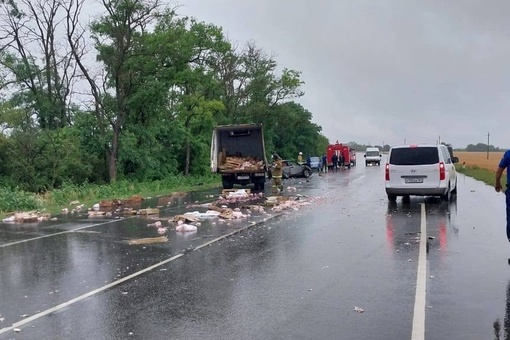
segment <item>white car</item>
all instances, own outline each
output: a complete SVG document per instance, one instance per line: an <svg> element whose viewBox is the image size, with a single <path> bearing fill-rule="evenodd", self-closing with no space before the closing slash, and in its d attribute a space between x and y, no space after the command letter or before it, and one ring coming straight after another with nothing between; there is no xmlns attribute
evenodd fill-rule
<svg viewBox="0 0 510 340"><path fill-rule="evenodd" d="M457 194L457 175L454 163L458 163L458 158L451 155L446 145L432 145L424 144L422 145L409 145L392 147L389 153L385 171L385 187L389 202L395 202L398 196L439 196L444 200L450 200L452 194Z"/></svg>

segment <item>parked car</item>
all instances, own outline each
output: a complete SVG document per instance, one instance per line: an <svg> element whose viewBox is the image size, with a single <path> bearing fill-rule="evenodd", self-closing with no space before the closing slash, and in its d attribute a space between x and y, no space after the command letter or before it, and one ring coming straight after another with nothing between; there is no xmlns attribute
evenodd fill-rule
<svg viewBox="0 0 510 340"><path fill-rule="evenodd" d="M457 175L454 163L458 163L458 158L451 156L447 146L443 145L407 145L391 147L385 169L385 188L389 201L395 202L398 196L439 196L444 200L450 201L451 195L456 195L457 191Z"/></svg>
<svg viewBox="0 0 510 340"><path fill-rule="evenodd" d="M320 157L318 157L312 156L314 157L310 157L310 167L313 171L314 170L320 171L322 167L322 161Z"/></svg>
<svg viewBox="0 0 510 340"><path fill-rule="evenodd" d="M282 160L283 170L283 178L286 179L293 177L303 177L307 178L311 176L313 172L313 170L308 166L305 163L301 164L291 160ZM271 179L272 178L271 173L271 171L269 171L269 177L267 178Z"/></svg>

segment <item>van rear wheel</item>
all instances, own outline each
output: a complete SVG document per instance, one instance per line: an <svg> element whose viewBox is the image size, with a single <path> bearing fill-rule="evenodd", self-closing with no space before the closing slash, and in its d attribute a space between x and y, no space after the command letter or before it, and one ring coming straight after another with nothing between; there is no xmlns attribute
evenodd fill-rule
<svg viewBox="0 0 510 340"><path fill-rule="evenodd" d="M450 201L451 195L450 187L449 186L445 194L440 196L443 201Z"/></svg>
<svg viewBox="0 0 510 340"><path fill-rule="evenodd" d="M391 202L396 202L397 198L397 196L392 194L388 194L387 197L388 195L388 200Z"/></svg>

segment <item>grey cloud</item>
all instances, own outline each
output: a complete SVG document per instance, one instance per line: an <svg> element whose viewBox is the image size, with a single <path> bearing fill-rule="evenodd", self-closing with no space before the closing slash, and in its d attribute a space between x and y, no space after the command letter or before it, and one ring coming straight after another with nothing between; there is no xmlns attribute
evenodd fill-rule
<svg viewBox="0 0 510 340"><path fill-rule="evenodd" d="M261 0L254 2L229 0L215 1L187 0L179 11L222 26L231 38L240 42L253 40L267 51L275 53L280 64L303 72L305 96L299 101L314 114L314 121L323 127L324 134L332 141L337 140L395 144L413 140L434 143L439 137L457 146L486 141L487 131L491 133L491 143L501 147L510 146L507 129L510 85L509 74L510 46L509 42L510 22L506 17L510 9L510 1L433 1L423 2L403 0L369 1L335 1Z"/></svg>

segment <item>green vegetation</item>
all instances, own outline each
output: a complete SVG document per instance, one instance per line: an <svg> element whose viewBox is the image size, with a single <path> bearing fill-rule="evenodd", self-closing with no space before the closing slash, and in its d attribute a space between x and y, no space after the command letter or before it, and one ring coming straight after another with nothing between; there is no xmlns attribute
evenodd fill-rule
<svg viewBox="0 0 510 340"><path fill-rule="evenodd" d="M63 207L67 207L71 201L78 201L89 206L102 200L127 198L133 195L140 195L144 197L160 195L168 195L175 192L199 188L218 186L221 182L219 176L214 175L198 176L187 176L179 175L156 181L148 182L139 182L122 180L111 184L100 185L92 184L75 185L71 183L64 183L61 188L53 190L43 195L39 195L18 190L12 190L4 188L0 188L0 217L4 217L7 213L16 211L43 210L53 213L59 213Z"/></svg>
<svg viewBox="0 0 510 340"><path fill-rule="evenodd" d="M80 192L80 200L156 191L181 185L168 181L175 178L187 185L185 178L206 178L210 172L210 145L212 129L215 125L249 123L263 123L268 157L276 152L285 158L294 158L300 150L305 154L321 155L329 143L320 126L312 122L313 114L294 100L303 96L301 73L278 64L275 58L253 43L238 44L230 41L220 27L178 14L159 0L114 0L101 2L98 12L103 14L90 22L83 8L86 2L44 1L37 6L18 6L16 1L0 1L0 20L6 24L0 28L0 186L7 198L5 203L0 203L0 211L7 211L40 207L39 197L58 205L67 201L74 192Z"/></svg>
<svg viewBox="0 0 510 340"><path fill-rule="evenodd" d="M475 165L473 166L466 166L464 169L461 165L456 167L457 171L475 179L483 182L491 186L494 186L495 180L495 172ZM506 184L506 174L504 173L502 177L502 183L504 187Z"/></svg>

